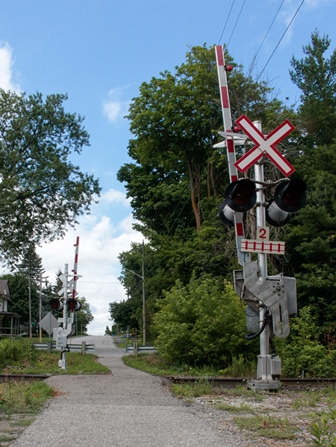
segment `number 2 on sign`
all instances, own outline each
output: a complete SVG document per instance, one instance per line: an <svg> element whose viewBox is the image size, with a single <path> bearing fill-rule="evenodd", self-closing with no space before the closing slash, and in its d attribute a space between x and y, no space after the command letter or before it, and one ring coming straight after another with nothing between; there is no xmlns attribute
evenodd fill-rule
<svg viewBox="0 0 336 447"><path fill-rule="evenodd" d="M260 240L269 240L269 227L257 227L257 239Z"/></svg>

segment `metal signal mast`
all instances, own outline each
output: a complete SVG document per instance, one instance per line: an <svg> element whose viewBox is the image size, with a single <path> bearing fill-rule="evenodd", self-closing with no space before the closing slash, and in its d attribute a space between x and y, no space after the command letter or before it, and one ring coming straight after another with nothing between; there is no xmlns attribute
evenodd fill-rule
<svg viewBox="0 0 336 447"><path fill-rule="evenodd" d="M219 207L219 217L227 224L235 227L238 262L244 269L233 272L235 291L247 305L247 326L252 332L245 337L249 339L260 337L260 354L258 358L257 378L248 382L250 388L272 390L280 388L281 360L274 352L270 354L270 341L273 336L284 338L289 335L289 316L297 314L296 278L286 277L282 273L269 277L267 269L267 254L283 255L285 251L285 243L280 241L269 241L269 225L282 226L288 221L291 213L297 211L305 204L306 192L306 184L301 180L287 178L296 170L275 146L295 129L287 119L268 135L263 135L261 131L261 123L257 121L252 123L244 114L233 123L231 115L227 78L227 72L232 71L232 66L225 65L222 45L215 47L224 126L224 132L218 133L226 139L215 146L226 146L230 181L225 193L225 199ZM256 240L249 240L244 238L244 214L253 207L256 211ZM264 181L264 159L270 160L286 177L278 182ZM255 145L236 161L235 145L243 145L248 138ZM254 179L245 177L239 178L237 174L246 172L254 166ZM251 262L251 253L256 253L259 260ZM270 200L265 197L273 191L273 196Z"/></svg>

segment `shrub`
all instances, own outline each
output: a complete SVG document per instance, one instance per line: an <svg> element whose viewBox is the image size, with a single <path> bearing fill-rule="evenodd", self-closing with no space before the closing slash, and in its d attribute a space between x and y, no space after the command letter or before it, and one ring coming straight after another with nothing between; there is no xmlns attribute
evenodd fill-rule
<svg viewBox="0 0 336 447"><path fill-rule="evenodd" d="M206 276L196 279L194 275L188 285L184 286L178 281L172 289L166 293L160 309L156 314L154 318L155 329L158 335L155 344L164 358L171 362L196 366L210 365L226 367L231 363L231 359L247 352L251 343L244 340L246 329L245 314L240 300L229 283L215 280Z"/></svg>

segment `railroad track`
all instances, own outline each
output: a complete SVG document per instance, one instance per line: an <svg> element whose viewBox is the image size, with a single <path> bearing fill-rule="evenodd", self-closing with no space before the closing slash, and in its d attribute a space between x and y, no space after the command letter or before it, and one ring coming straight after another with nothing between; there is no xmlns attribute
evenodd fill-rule
<svg viewBox="0 0 336 447"><path fill-rule="evenodd" d="M214 385L219 386L226 388L234 387L238 385L245 385L248 379L236 378L210 377L202 377L180 376L165 376L163 377L173 383L195 383L199 381L206 380L210 382ZM280 380L284 387L292 388L309 387L316 386L314 387L323 386L336 386L336 378L281 378Z"/></svg>

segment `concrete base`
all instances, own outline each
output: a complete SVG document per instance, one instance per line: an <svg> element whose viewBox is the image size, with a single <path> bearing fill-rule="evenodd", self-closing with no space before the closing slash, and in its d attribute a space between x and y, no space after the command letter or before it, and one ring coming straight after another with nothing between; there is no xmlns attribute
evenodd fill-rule
<svg viewBox="0 0 336 447"><path fill-rule="evenodd" d="M281 388L282 384L279 380L275 380L267 381L260 379L253 379L248 381L247 382L247 386L249 389L260 390L271 391L275 391Z"/></svg>

